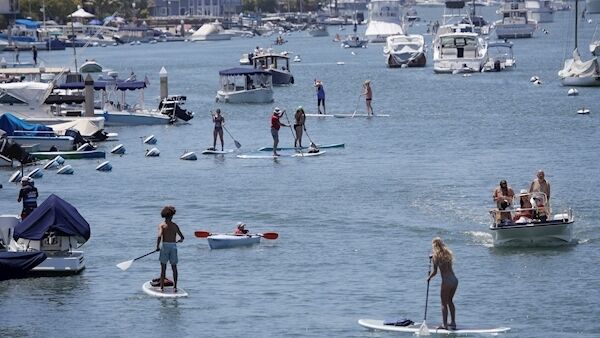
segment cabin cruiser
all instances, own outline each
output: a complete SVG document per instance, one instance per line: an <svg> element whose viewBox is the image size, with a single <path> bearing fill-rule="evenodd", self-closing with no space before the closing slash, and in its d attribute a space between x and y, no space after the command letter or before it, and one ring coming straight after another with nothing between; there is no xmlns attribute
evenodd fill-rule
<svg viewBox="0 0 600 338"><path fill-rule="evenodd" d="M553 214L545 194L541 192L534 192L530 193L525 190L518 196L521 201L520 207L516 208L508 207L504 209L495 208L489 212L492 219L492 223L489 228L492 234L493 242L494 246L564 245L572 243L573 237L573 228L574 218L572 210L569 208L564 210L560 213Z"/></svg>
<svg viewBox="0 0 600 338"><path fill-rule="evenodd" d="M552 0L525 0L525 6L529 13L529 18L530 18L538 23L545 23L554 22L553 18L554 10L552 6Z"/></svg>
<svg viewBox="0 0 600 338"><path fill-rule="evenodd" d="M513 54L513 46L512 42L507 42L500 41L496 42L488 42L488 54L489 58L487 62L484 64L483 71L494 71L511 70L516 67L516 61Z"/></svg>
<svg viewBox="0 0 600 338"><path fill-rule="evenodd" d="M461 0L447 1L443 16L443 23L439 28L436 36L433 41L433 48L434 72L439 73L453 73L480 72L488 58L487 43L483 38L473 31L473 25L459 22L466 16L461 12L465 6L465 2Z"/></svg>
<svg viewBox="0 0 600 338"><path fill-rule="evenodd" d="M189 41L207 41L230 40L234 35L225 31L225 30L219 21L216 21L211 23L207 23L203 25L189 37Z"/></svg>
<svg viewBox="0 0 600 338"><path fill-rule="evenodd" d="M314 37L318 37L329 36L329 33L326 26L324 25L313 25L308 28L308 32L310 36Z"/></svg>
<svg viewBox="0 0 600 338"><path fill-rule="evenodd" d="M519 38L531 38L537 27L537 22L529 18L528 10L525 6L524 0L507 0L497 12L501 15L502 19L495 22L495 28L498 39Z"/></svg>
<svg viewBox="0 0 600 338"><path fill-rule="evenodd" d="M258 69L238 67L219 71L220 81L220 87L217 92L216 101L227 103L273 103L272 74L264 70Z"/></svg>
<svg viewBox="0 0 600 338"><path fill-rule="evenodd" d="M389 68L400 67L405 65L409 67L424 67L426 63L426 58L424 46L424 39L422 35L393 35L386 38L386 45L383 50L386 58L386 63Z"/></svg>
<svg viewBox="0 0 600 338"><path fill-rule="evenodd" d="M404 29L401 20L401 2L396 0L372 0L368 6L369 8L369 17L367 27L365 33L365 37L372 43L385 43L388 36L397 35L404 35Z"/></svg>
<svg viewBox="0 0 600 338"><path fill-rule="evenodd" d="M47 257L27 271L23 271L27 275L42 276L72 275L80 273L85 267L84 251L77 250L90 239L90 225L81 215L76 208L55 194L51 195L23 220L13 215L0 215L0 242L4 245L5 253L42 253Z"/></svg>
<svg viewBox="0 0 600 338"><path fill-rule="evenodd" d="M257 69L269 72L272 76L272 84L276 86L281 85L289 85L294 83L294 78L290 71L289 62L289 57L286 55L275 53L269 50L268 51L255 54L252 59L255 69Z"/></svg>

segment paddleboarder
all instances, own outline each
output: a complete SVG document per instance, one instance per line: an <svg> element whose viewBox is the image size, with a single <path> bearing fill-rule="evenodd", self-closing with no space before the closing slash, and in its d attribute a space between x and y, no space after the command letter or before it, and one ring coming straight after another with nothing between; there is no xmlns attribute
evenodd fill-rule
<svg viewBox="0 0 600 338"><path fill-rule="evenodd" d="M27 176L21 179L22 188L20 189L17 201L19 202L23 201L23 206L21 214L21 220L23 220L37 208L37 199L39 195L37 189L34 185L34 180Z"/></svg>
<svg viewBox="0 0 600 338"><path fill-rule="evenodd" d="M363 90L364 90L362 94L365 96L367 115L370 116L374 115L373 110L371 105L372 99L372 89L370 85L371 81L367 79L364 83Z"/></svg>
<svg viewBox="0 0 600 338"><path fill-rule="evenodd" d="M277 154L277 149L279 141L279 135L278 137L279 130L281 126L287 127L289 126L285 124L280 121L280 119L286 111L281 111L280 108L276 107L273 112L272 116L271 117L271 134L273 138L273 156L279 156L278 152Z"/></svg>
<svg viewBox="0 0 600 338"><path fill-rule="evenodd" d="M305 127L305 117L306 119L305 113L302 106L299 106L295 114L295 121L294 125L295 135L295 140L294 147L298 147L302 148L302 138L303 130Z"/></svg>
<svg viewBox="0 0 600 338"><path fill-rule="evenodd" d="M165 206L161 212L161 216L165 220L158 225L158 235L156 245L156 251L160 251L159 261L161 265L160 286L161 293L164 289L164 285L166 272L166 265L168 261L171 265L173 274L173 291L177 292L178 273L177 268L178 259L176 243L181 243L185 239L178 225L172 221L172 219L176 212L175 206ZM179 240L176 239L178 234L180 238Z"/></svg>
<svg viewBox="0 0 600 338"><path fill-rule="evenodd" d="M212 119L214 124L213 137L213 146L212 150L216 150L216 147L217 137L219 137L221 142L221 151L224 151L223 130L223 125L225 121L224 117L221 114L221 112L219 108L217 108L215 114L212 114Z"/></svg>
<svg viewBox="0 0 600 338"><path fill-rule="evenodd" d="M455 330L456 328L455 313L455 307L453 302L453 298L458 286L458 280L454 274L452 266L453 260L453 253L444 243L441 238L437 237L432 240L432 255L433 269L429 275L427 281L429 282L437 273L439 268L442 280L441 287L441 300L443 324L440 328ZM448 324L447 319L449 310L451 318L450 326Z"/></svg>
<svg viewBox="0 0 600 338"><path fill-rule="evenodd" d="M315 78L314 83L314 87L316 87L317 95L318 114L326 114L325 101L325 93L322 81L320 80L316 80ZM321 104L323 107L323 112L321 112Z"/></svg>

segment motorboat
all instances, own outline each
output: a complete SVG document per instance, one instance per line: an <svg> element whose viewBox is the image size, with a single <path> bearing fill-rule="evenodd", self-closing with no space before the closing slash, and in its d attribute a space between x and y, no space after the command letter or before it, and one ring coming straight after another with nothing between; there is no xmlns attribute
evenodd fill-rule
<svg viewBox="0 0 600 338"><path fill-rule="evenodd" d="M91 234L89 224L81 215L76 208L55 194L52 194L43 202L24 220L20 220L18 216L6 215L0 217L0 233L3 237L3 241L9 241L6 252L42 252L48 257L30 270L27 275L41 275L50 276L79 274L85 267L85 261L84 252L78 249L89 240Z"/></svg>
<svg viewBox="0 0 600 338"><path fill-rule="evenodd" d="M294 83L294 78L290 71L289 62L289 57L286 55L275 53L269 50L268 51L259 53L253 56L252 61L255 69L265 71L271 73L272 77L272 84L276 86L281 85L289 85Z"/></svg>
<svg viewBox="0 0 600 338"><path fill-rule="evenodd" d="M345 38L341 40L341 46L345 48L366 48L368 43L368 40L360 38L358 35L354 34L350 34L345 37Z"/></svg>
<svg viewBox="0 0 600 338"><path fill-rule="evenodd" d="M513 46L512 42L496 41L498 42L488 42L488 54L489 58L487 62L484 64L483 71L494 71L511 70L516 67L516 60L513 54Z"/></svg>
<svg viewBox="0 0 600 338"><path fill-rule="evenodd" d="M391 68L404 66L413 67L424 67L426 64L426 57L424 45L425 45L423 35L393 35L386 38L386 45L383 49L387 66Z"/></svg>
<svg viewBox="0 0 600 338"><path fill-rule="evenodd" d="M243 53L239 61L239 64L242 65L251 65L252 63L251 59L250 58L249 53Z"/></svg>
<svg viewBox="0 0 600 338"><path fill-rule="evenodd" d="M233 34L226 32L221 24L218 20L211 23L207 23L203 25L189 37L189 41L210 41L229 40L232 38Z"/></svg>
<svg viewBox="0 0 600 338"><path fill-rule="evenodd" d="M175 119L180 121L184 121L186 122L190 120L194 117L194 113L184 108L183 107L188 97L181 95L172 95L162 99L159 103L158 110L161 114L168 116L171 120Z"/></svg>
<svg viewBox="0 0 600 338"><path fill-rule="evenodd" d="M492 221L489 229L492 234L493 242L494 246L531 246L560 245L571 244L573 239L573 230L574 218L572 209L568 208L559 213L552 214L551 209L545 194L540 192L527 193L519 194L519 197L529 202L525 208L522 204L520 208L509 208L502 210L496 208L489 211Z"/></svg>
<svg viewBox="0 0 600 338"><path fill-rule="evenodd" d="M307 30L309 35L313 37L320 37L329 36L329 33L326 26L324 25L311 25Z"/></svg>
<svg viewBox="0 0 600 338"><path fill-rule="evenodd" d="M5 132L5 137L10 141L18 144L22 146L34 146L38 151L63 150L73 150L75 138L68 136L62 136L56 135L53 129L44 125L30 123L22 120L10 113L5 113L0 116L0 129Z"/></svg>
<svg viewBox="0 0 600 338"><path fill-rule="evenodd" d="M220 234L215 234L207 237L208 244L211 249L220 249L238 247L247 246L251 246L260 243L261 236L256 234L246 235Z"/></svg>
<svg viewBox="0 0 600 338"><path fill-rule="evenodd" d="M530 18L538 23L548 23L554 21L553 14L554 16L554 11L551 0L525 0L525 6L528 10L529 18Z"/></svg>
<svg viewBox="0 0 600 338"><path fill-rule="evenodd" d="M443 23L437 31L437 34L433 41L433 50L434 72L439 73L453 73L480 72L484 65L488 59L487 43L482 37L475 33L472 24L460 23L465 17L463 10L465 6L465 2L461 0L447 1L443 16Z"/></svg>
<svg viewBox="0 0 600 338"><path fill-rule="evenodd" d="M470 13L466 17L462 19L461 23L466 24L473 24L473 31L481 35L488 35L492 29L493 25L487 22L483 16L477 15L476 11L477 3L473 0L469 5L471 6Z"/></svg>
<svg viewBox="0 0 600 338"><path fill-rule="evenodd" d="M575 1L575 31L574 29L575 37L574 39L575 43L575 47L572 53L572 58L565 59L563 68L558 73L562 86L584 86L591 87L600 86L600 66L596 56L587 61L582 61L578 49L577 33L578 27L578 1Z"/></svg>
<svg viewBox="0 0 600 338"><path fill-rule="evenodd" d="M84 74L87 73L102 73L103 71L103 67L96 61L92 59L91 60L87 60L81 65L79 69L80 73Z"/></svg>
<svg viewBox="0 0 600 338"><path fill-rule="evenodd" d="M498 11L502 19L495 22L495 29L498 39L519 38L531 38L537 27L537 22L529 18L529 13L525 5L524 0L507 0Z"/></svg>
<svg viewBox="0 0 600 338"><path fill-rule="evenodd" d="M365 33L365 37L372 43L385 43L388 36L397 35L403 35L405 32L401 20L401 2L396 0L372 0L368 6L369 10L369 17L367 27Z"/></svg>
<svg viewBox="0 0 600 338"><path fill-rule="evenodd" d="M273 102L272 73L260 69L246 68L239 67L219 71L220 81L220 87L217 92L216 101L227 103L269 103Z"/></svg>

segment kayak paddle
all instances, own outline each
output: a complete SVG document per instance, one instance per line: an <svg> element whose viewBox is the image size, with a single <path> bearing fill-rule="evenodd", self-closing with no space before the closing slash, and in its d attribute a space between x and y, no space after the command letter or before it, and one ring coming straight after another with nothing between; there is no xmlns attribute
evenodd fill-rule
<svg viewBox="0 0 600 338"><path fill-rule="evenodd" d="M266 232L268 233L257 234L253 234L270 240L274 240L278 238L278 233L272 232ZM194 235L199 238L206 238L210 236L215 234L205 231L196 231L195 230Z"/></svg>
<svg viewBox="0 0 600 338"><path fill-rule="evenodd" d="M158 252L158 250L154 250L134 259L122 262L116 265L118 268L124 271L125 271L130 268L134 261L138 260L147 256L153 253Z"/></svg>
<svg viewBox="0 0 600 338"><path fill-rule="evenodd" d="M424 318L423 322L420 327L418 333L419 336L429 336L430 334L427 326L426 323L427 307L428 303L428 297L430 282L429 277L427 281L426 302L425 309ZM432 259L431 255L429 261L428 278L431 273L431 263Z"/></svg>

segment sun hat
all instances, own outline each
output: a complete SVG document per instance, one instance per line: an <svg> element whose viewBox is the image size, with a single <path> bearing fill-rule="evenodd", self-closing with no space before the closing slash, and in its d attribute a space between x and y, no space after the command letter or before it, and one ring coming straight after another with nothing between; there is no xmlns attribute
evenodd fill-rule
<svg viewBox="0 0 600 338"><path fill-rule="evenodd" d="M21 178L21 183L29 183L33 182L33 179L29 178L31 177L25 176Z"/></svg>
<svg viewBox="0 0 600 338"><path fill-rule="evenodd" d="M365 80L364 84L365 83L366 84L370 84L371 80Z"/></svg>
<svg viewBox="0 0 600 338"><path fill-rule="evenodd" d="M528 194L528 190L526 189L522 189L520 190L520 194L524 195L522 194Z"/></svg>
<svg viewBox="0 0 600 338"><path fill-rule="evenodd" d="M275 107L274 110L275 113L279 113L280 112L280 108L279 107Z"/></svg>
<svg viewBox="0 0 600 338"><path fill-rule="evenodd" d="M236 228L240 228L245 227L246 224L242 222L238 222L236 226L238 227Z"/></svg>

